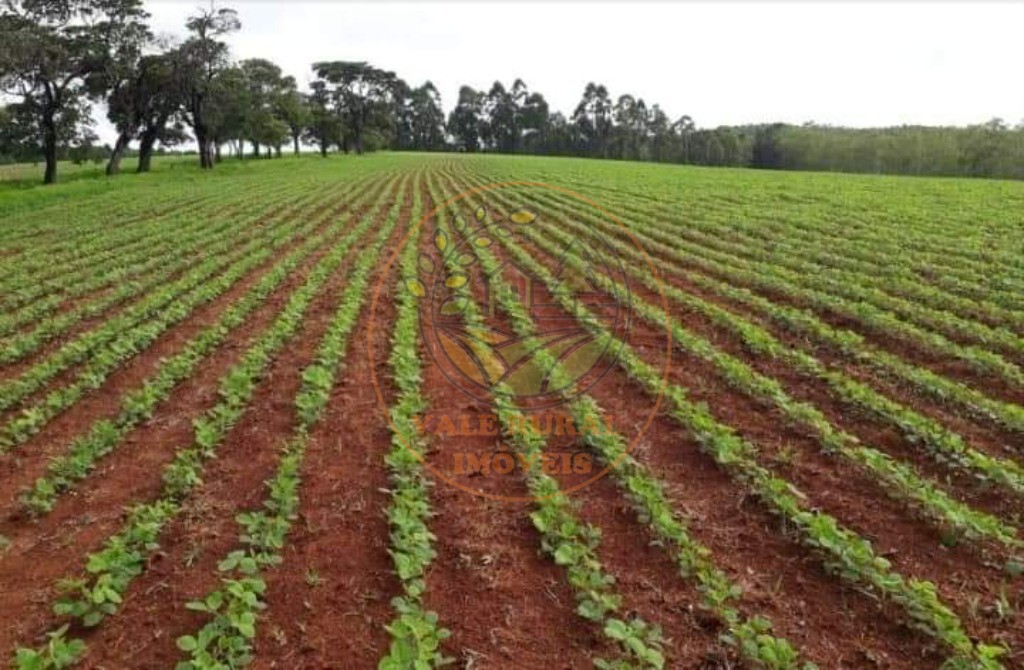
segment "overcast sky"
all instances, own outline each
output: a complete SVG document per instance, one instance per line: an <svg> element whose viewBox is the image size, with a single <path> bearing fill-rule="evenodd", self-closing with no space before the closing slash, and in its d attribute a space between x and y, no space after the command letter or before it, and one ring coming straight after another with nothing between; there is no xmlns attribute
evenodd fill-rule
<svg viewBox="0 0 1024 670"><path fill-rule="evenodd" d="M971 124L999 116L1014 124L1024 119L1024 3L939 2L883 3L796 2L638 3L432 3L236 0L217 5L237 8L244 28L229 40L236 58L263 57L273 60L302 84L309 82L310 64L318 60L365 60L396 73L414 86L430 78L438 88L449 111L461 84L487 89L496 78L509 85L517 76L546 97L553 108L571 114L588 80L606 84L613 98L627 92L661 106L673 119L688 113L699 126L775 121L861 126L912 124ZM146 2L155 32L182 35L185 18L206 2L195 0L158 0Z"/></svg>

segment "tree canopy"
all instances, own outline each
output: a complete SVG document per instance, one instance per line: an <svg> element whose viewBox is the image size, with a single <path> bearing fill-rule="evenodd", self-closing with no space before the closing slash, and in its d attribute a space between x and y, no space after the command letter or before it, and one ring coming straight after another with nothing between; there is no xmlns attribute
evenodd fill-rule
<svg viewBox="0 0 1024 670"><path fill-rule="evenodd" d="M241 159L250 144L252 157L279 156L288 142L298 154L303 144L314 144L324 157L333 149L360 154L378 149L546 154L736 167L1024 178L1024 130L997 119L966 128L903 127L858 129L776 123L699 128L690 115L673 116L659 105L629 92L614 93L598 82L587 83L570 115L551 109L544 95L519 78L480 89L463 84L446 119L439 89L430 80L413 87L395 73L362 61L324 61L311 64L312 79L306 91L269 58L232 59L227 39L242 27L234 9L212 6L188 18L181 42L153 40L140 0L6 0L0 12L0 90L8 104L0 109L0 161L46 160L45 183L55 181L58 159L99 152L92 129L92 102L103 100L118 136L106 150L108 175L118 173L122 157L138 142L138 171L147 171L157 144L168 146L194 140L203 169L214 168L225 146Z"/></svg>

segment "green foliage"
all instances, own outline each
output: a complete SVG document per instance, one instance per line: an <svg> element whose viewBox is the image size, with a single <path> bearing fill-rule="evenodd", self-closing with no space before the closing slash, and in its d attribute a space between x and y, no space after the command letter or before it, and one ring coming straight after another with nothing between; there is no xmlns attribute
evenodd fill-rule
<svg viewBox="0 0 1024 670"><path fill-rule="evenodd" d="M345 227L344 220L333 221L324 231L311 236L280 261L276 270L286 275L303 259L328 240L334 240L330 251L314 266L305 283L292 293L276 319L257 339L238 363L222 377L219 390L219 402L195 421L195 444L179 451L163 472L164 490L159 500L133 508L120 533L109 537L102 550L89 556L87 562L88 578L64 580L59 586L61 595L54 608L56 614L75 618L86 626L95 625L117 610L123 594L132 580L144 570L147 556L158 548L157 541L161 529L179 511L181 502L193 488L201 483L201 474L206 462L216 456L217 445L242 414L274 354L286 344L301 326L305 312L326 281L343 261L351 246L370 226L372 219L368 215L344 235L338 236ZM242 543L254 548L251 557L259 566L276 564L276 552L281 546L297 500L297 466L305 442L301 439L292 444L270 489L271 495L264 511L243 515L238 519L243 525ZM226 656L241 658L244 650L237 636L219 647L214 634L210 644ZM249 560L226 565L227 569L249 568ZM208 644L202 648L203 653L215 653ZM251 289L258 295L262 282ZM228 630L221 621L216 630ZM379 201L387 191L377 194Z"/></svg>
<svg viewBox="0 0 1024 670"><path fill-rule="evenodd" d="M600 534L597 529L578 520L571 501L560 489L557 480L543 471L540 457L546 445L546 438L525 422L519 409L507 399L513 394L502 382L492 387L492 403L506 441L524 457L526 482L535 502L535 509L530 515L533 525L541 533L543 549L556 564L564 568L577 601L577 613L584 618L604 626L604 634L617 644L623 653L640 667L659 668L664 666L659 629L637 618L627 625L612 616L620 607L620 596L614 590L614 578L606 573L597 555ZM501 305L520 334L532 334L530 317L511 291L496 290ZM486 245L470 245L474 263L479 262L485 276L491 277L498 289L501 281L496 259ZM483 329L483 317L465 284L452 289L466 300L462 317L468 329ZM543 348L528 339L541 368L557 371L557 367ZM449 271L454 272L467 264L460 255L449 254L444 257ZM480 207L475 217L479 223L486 226L486 212ZM568 388L572 386L556 378L555 387ZM444 227L436 234L436 239L451 234ZM435 201L433 181L427 180ZM446 225L443 218L438 225Z"/></svg>
<svg viewBox="0 0 1024 670"><path fill-rule="evenodd" d="M17 670L59 670L73 666L85 651L85 643L80 640L69 640L65 637L69 626L65 625L47 634L47 641L43 647L37 650L22 648L17 649L14 657L13 666Z"/></svg>
<svg viewBox="0 0 1024 670"><path fill-rule="evenodd" d="M297 514L299 500L300 468L307 444L309 431L319 419L328 401L337 370L366 297L369 278L382 248L398 223L400 196L388 209L387 217L370 246L361 253L351 272L333 318L321 340L316 359L301 374L302 385L295 399L298 422L294 435L283 451L275 474L267 483L267 496L260 510L243 512L235 517L241 528L240 543L243 548L233 551L219 563L218 570L227 574L220 587L205 598L188 604L189 609L210 613L213 618L195 634L179 637L177 646L191 657L177 665L180 670L202 670L240 667L250 663L259 611L266 607L262 597L265 587L260 572L280 563L288 532ZM374 221L373 211L383 208L382 197L352 232L324 258L314 271L308 283L303 309L349 251L353 242L366 233ZM250 396L254 387L254 377L237 370L225 376L222 393L227 399L235 395ZM297 308L289 319L290 333L295 331L303 313Z"/></svg>
<svg viewBox="0 0 1024 670"><path fill-rule="evenodd" d="M913 579L907 579L892 570L887 560L876 555L868 542L824 512L807 509L792 485L774 475L758 463L756 447L716 420L706 406L689 401L685 388L670 384L663 390L660 372L649 365L628 345L623 344L619 356L619 365L652 394L662 394L674 419L691 431L702 446L724 469L750 489L775 513L784 519L796 530L801 541L820 552L826 568L844 579L867 586L902 606L912 625L943 642L952 650L954 659L963 658L982 664L987 662L990 646L973 643L964 631L958 617L939 599L934 584ZM506 240L504 245L516 260L546 282L561 305L599 338L614 337L587 310L556 284L549 270L523 251L514 241Z"/></svg>

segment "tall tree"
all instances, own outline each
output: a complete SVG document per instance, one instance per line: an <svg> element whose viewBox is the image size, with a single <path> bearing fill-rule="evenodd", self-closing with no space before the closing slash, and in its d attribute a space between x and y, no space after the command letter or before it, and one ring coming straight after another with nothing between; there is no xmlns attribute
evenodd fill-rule
<svg viewBox="0 0 1024 670"><path fill-rule="evenodd" d="M253 106L251 100L252 94L248 77L240 67L229 66L219 71L210 83L206 108L206 123L210 146L213 152L212 159L215 163L220 160L220 149L223 144L233 142L237 143L239 157L244 155L243 142L252 138L253 126Z"/></svg>
<svg viewBox="0 0 1024 670"><path fill-rule="evenodd" d="M483 113L483 96L471 87L463 85L460 89L457 104L448 117L447 130L455 139L459 147L466 152L476 152L481 148L482 130L485 123Z"/></svg>
<svg viewBox="0 0 1024 670"><path fill-rule="evenodd" d="M688 115L682 115L672 126L672 132L679 138L681 146L681 153L677 161L684 163L691 163L691 152L692 136L696 128L693 119Z"/></svg>
<svg viewBox="0 0 1024 670"><path fill-rule="evenodd" d="M279 146L284 122L276 116L278 99L284 94L287 84L280 67L269 60L259 58L243 60L238 64L247 79L249 90L249 119L248 136L253 148L253 155L259 157L261 144L269 146ZM283 132L287 137L287 128Z"/></svg>
<svg viewBox="0 0 1024 670"><path fill-rule="evenodd" d="M607 89L602 85L597 85L591 82L587 84L581 100L572 116L572 120L578 131L581 147L586 155L608 157L609 141L613 129L612 110L612 104Z"/></svg>
<svg viewBox="0 0 1024 670"><path fill-rule="evenodd" d="M18 99L21 118L30 118L36 128L34 132L46 161L44 183L55 183L57 176L58 148L61 142L66 142L89 121L88 100L102 95L109 81L113 64L137 52L149 35L145 21L148 17L139 0L6 0L0 15L0 91Z"/></svg>
<svg viewBox="0 0 1024 670"><path fill-rule="evenodd" d="M325 81L315 81L310 84L312 90L307 100L309 111L309 122L306 131L307 139L318 146L322 156L326 157L330 146L343 143L344 130L341 116L334 111L331 94Z"/></svg>
<svg viewBox="0 0 1024 670"><path fill-rule="evenodd" d="M751 166L755 168L768 169L779 169L783 163L779 144L779 137L785 126L780 123L759 127L755 132L752 150Z"/></svg>
<svg viewBox="0 0 1024 670"><path fill-rule="evenodd" d="M343 141L347 150L350 137L357 153L363 153L368 131L387 129L392 121L391 115L399 80L393 72L382 70L363 62L334 61L314 63L313 69L319 81L323 82L325 90L329 91L335 111L343 121L346 133Z"/></svg>
<svg viewBox="0 0 1024 670"><path fill-rule="evenodd" d="M184 139L179 126L168 125L178 113L183 102L178 70L178 51L172 51L165 53L140 57L111 90L107 98L108 118L119 132L107 166L108 176L119 172L121 159L132 140L138 139L140 143L138 172L145 172L150 169L152 152L157 141L169 144Z"/></svg>
<svg viewBox="0 0 1024 670"><path fill-rule="evenodd" d="M208 109L217 75L228 66L228 47L220 38L241 28L236 11L227 8L203 10L198 14L189 18L185 25L192 34L180 48L182 68L182 84L185 97L185 117L192 129L198 146L201 168L210 169L214 166L214 139L208 116Z"/></svg>
<svg viewBox="0 0 1024 670"><path fill-rule="evenodd" d="M303 132L311 121L311 110L306 96L299 92L294 78L289 76L283 79L283 87L279 94L274 101L275 115L285 123L293 143L293 150L297 156L300 152L300 142Z"/></svg>
<svg viewBox="0 0 1024 670"><path fill-rule="evenodd" d="M411 89L405 85L398 108L396 145L400 148L421 151L435 151L445 148L445 138L444 116L439 93L432 82L428 81L419 87Z"/></svg>
<svg viewBox="0 0 1024 670"><path fill-rule="evenodd" d="M658 104L654 104L651 108L648 117L647 127L650 134L651 152L649 158L657 162L662 162L667 160L670 152L673 140L671 124L668 117Z"/></svg>

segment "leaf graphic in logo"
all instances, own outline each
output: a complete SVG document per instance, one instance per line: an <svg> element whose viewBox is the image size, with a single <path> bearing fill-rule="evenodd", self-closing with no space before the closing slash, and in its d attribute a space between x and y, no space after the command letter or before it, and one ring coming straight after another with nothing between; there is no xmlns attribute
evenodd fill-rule
<svg viewBox="0 0 1024 670"><path fill-rule="evenodd" d="M446 287L452 289L457 289L467 284L468 278L466 275L453 273L446 279L445 284Z"/></svg>
<svg viewBox="0 0 1024 670"><path fill-rule="evenodd" d="M586 376L600 362L605 350L600 341L588 334L561 348L557 369L558 377L551 371L544 383L544 393L560 392Z"/></svg>
<svg viewBox="0 0 1024 670"><path fill-rule="evenodd" d="M553 373L557 370L573 383L590 369L582 365L589 356L578 353L587 350L594 338L581 328L572 330L552 332L534 338L530 347L522 340L512 342L501 348L501 353L510 366L504 380L518 395L538 395L550 392L549 387ZM537 360L537 346L555 363L553 367L541 368ZM569 360L573 361L571 365L565 364ZM562 387L570 384L563 382Z"/></svg>
<svg viewBox="0 0 1024 670"><path fill-rule="evenodd" d="M421 298L426 295L426 290L422 283L417 278L413 278L406 281L406 288L416 297Z"/></svg>
<svg viewBox="0 0 1024 670"><path fill-rule="evenodd" d="M524 209L520 209L510 215L510 221L519 225L526 225L532 223L537 218L536 214L529 210Z"/></svg>
<svg viewBox="0 0 1024 670"><path fill-rule="evenodd" d="M492 243L492 239L485 237L479 237L474 240L474 244L478 247L483 248L489 247Z"/></svg>
<svg viewBox="0 0 1024 670"><path fill-rule="evenodd" d="M421 253L419 256L419 269L426 274L433 274L435 267L435 263L433 258L427 254Z"/></svg>
<svg viewBox="0 0 1024 670"><path fill-rule="evenodd" d="M491 343L455 328L441 328L439 332L439 340L449 359L466 378L482 386L491 386L506 373L507 364ZM487 337L496 337L496 334L483 333Z"/></svg>
<svg viewBox="0 0 1024 670"><path fill-rule="evenodd" d="M483 207L479 207L475 212L475 218L479 221L483 221L486 215L486 211Z"/></svg>
<svg viewBox="0 0 1024 670"><path fill-rule="evenodd" d="M434 239L435 245L440 252L444 253L448 246L448 238L447 234L443 231L439 230L436 234Z"/></svg>
<svg viewBox="0 0 1024 670"><path fill-rule="evenodd" d="M468 306L468 301L465 297L459 296L451 296L444 301L439 310L441 315L446 316L458 316L464 313Z"/></svg>

